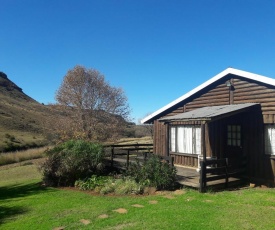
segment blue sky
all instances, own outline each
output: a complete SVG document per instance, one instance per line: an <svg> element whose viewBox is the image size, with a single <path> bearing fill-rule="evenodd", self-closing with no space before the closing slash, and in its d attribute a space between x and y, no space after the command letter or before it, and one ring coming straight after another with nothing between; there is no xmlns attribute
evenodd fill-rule
<svg viewBox="0 0 275 230"><path fill-rule="evenodd" d="M67 71L78 64L99 70L111 85L123 88L131 108L133 121L137 121L181 96L225 69L231 67L275 78L275 1L271 0L176 0L172 1L154 0L14 0L0 0L0 70L7 74L9 78L22 88L24 92L39 102L47 104L55 102L55 93Z"/></svg>

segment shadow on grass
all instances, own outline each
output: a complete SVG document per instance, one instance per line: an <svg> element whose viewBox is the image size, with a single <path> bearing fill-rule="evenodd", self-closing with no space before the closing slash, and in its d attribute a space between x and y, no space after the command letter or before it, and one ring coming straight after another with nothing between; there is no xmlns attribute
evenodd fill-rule
<svg viewBox="0 0 275 230"><path fill-rule="evenodd" d="M50 192L53 190L50 190L40 185L42 184L39 183L32 183L28 184L19 184L7 186L0 187L0 200L10 199L14 198L23 197L27 196L44 192Z"/></svg>
<svg viewBox="0 0 275 230"><path fill-rule="evenodd" d="M5 220L12 217L13 216L22 214L27 212L28 210L26 208L22 207L14 206L16 207L6 207L0 206L0 225L4 223Z"/></svg>
<svg viewBox="0 0 275 230"><path fill-rule="evenodd" d="M54 192L54 190L51 190L44 187L39 183L31 183L29 184L22 184L0 187L0 201L6 205L0 205L0 224L2 224L5 220L6 219L10 218L13 216L25 213L28 211L27 207L21 206L16 206L13 202L10 206L9 202L10 202L15 198L20 198L30 196L35 194L44 193Z"/></svg>

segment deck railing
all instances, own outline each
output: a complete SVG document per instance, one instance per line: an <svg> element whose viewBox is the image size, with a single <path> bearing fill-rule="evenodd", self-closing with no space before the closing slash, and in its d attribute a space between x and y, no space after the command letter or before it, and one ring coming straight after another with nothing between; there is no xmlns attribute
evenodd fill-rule
<svg viewBox="0 0 275 230"><path fill-rule="evenodd" d="M238 167L233 169L230 167L232 167L229 163L229 162L228 158L218 159L212 159L203 161L200 161L201 168L200 173L200 186L199 188L200 192L205 192L207 187L207 182L220 180L224 180L224 185L226 189L228 186L229 181L229 177L238 177L242 176L245 171L246 161L246 157L244 156L240 158L240 163Z"/></svg>
<svg viewBox="0 0 275 230"><path fill-rule="evenodd" d="M129 165L130 160L130 156L132 156L136 158L140 158L144 160L151 154L153 153L153 144L141 144L138 143L134 144L120 144L108 145L104 146L105 150L110 157L111 165L112 168L114 165L114 158L120 156L126 156L126 167L130 166Z"/></svg>

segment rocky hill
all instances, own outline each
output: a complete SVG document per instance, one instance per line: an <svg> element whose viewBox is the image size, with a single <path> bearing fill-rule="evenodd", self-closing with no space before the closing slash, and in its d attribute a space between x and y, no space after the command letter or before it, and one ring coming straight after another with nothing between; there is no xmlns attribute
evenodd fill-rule
<svg viewBox="0 0 275 230"><path fill-rule="evenodd" d="M44 133L44 119L48 116L52 115L53 112L46 106L39 103L24 93L23 90L10 80L8 78L6 74L0 71L0 152L6 150L14 149L27 146L32 146L41 145L45 142Z"/></svg>

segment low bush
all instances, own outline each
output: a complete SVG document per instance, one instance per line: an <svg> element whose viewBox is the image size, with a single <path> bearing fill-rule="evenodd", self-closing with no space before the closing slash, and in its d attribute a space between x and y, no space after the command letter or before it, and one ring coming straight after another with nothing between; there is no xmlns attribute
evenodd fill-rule
<svg viewBox="0 0 275 230"><path fill-rule="evenodd" d="M143 193L143 186L138 183L133 179L129 178L122 178L120 179L109 179L101 189L100 192L100 194L106 194L113 193L117 195L122 195L139 194Z"/></svg>
<svg viewBox="0 0 275 230"><path fill-rule="evenodd" d="M56 146L52 149L46 152L46 154L48 157L46 161L42 164L40 168L42 172L43 177L43 181L46 185L51 186L73 186L76 180L88 178L92 175L99 175L102 171L104 167L104 153L102 145L88 142L80 140L72 140Z"/></svg>
<svg viewBox="0 0 275 230"><path fill-rule="evenodd" d="M175 167L170 165L165 161L161 160L160 156L155 155L151 155L142 165L139 161L134 162L136 163L131 163L125 173L127 177L128 175L132 178L138 183L144 185L144 186L155 187L158 189L173 189L175 185L176 177L176 169Z"/></svg>
<svg viewBox="0 0 275 230"><path fill-rule="evenodd" d="M144 186L143 186L138 183L133 179L128 177L126 178L116 178L108 176L102 176L92 175L90 178L82 180L77 180L75 183L75 187L79 188L81 190L92 190L101 194L104 195L112 193L118 195L119 195L142 194L143 192Z"/></svg>

